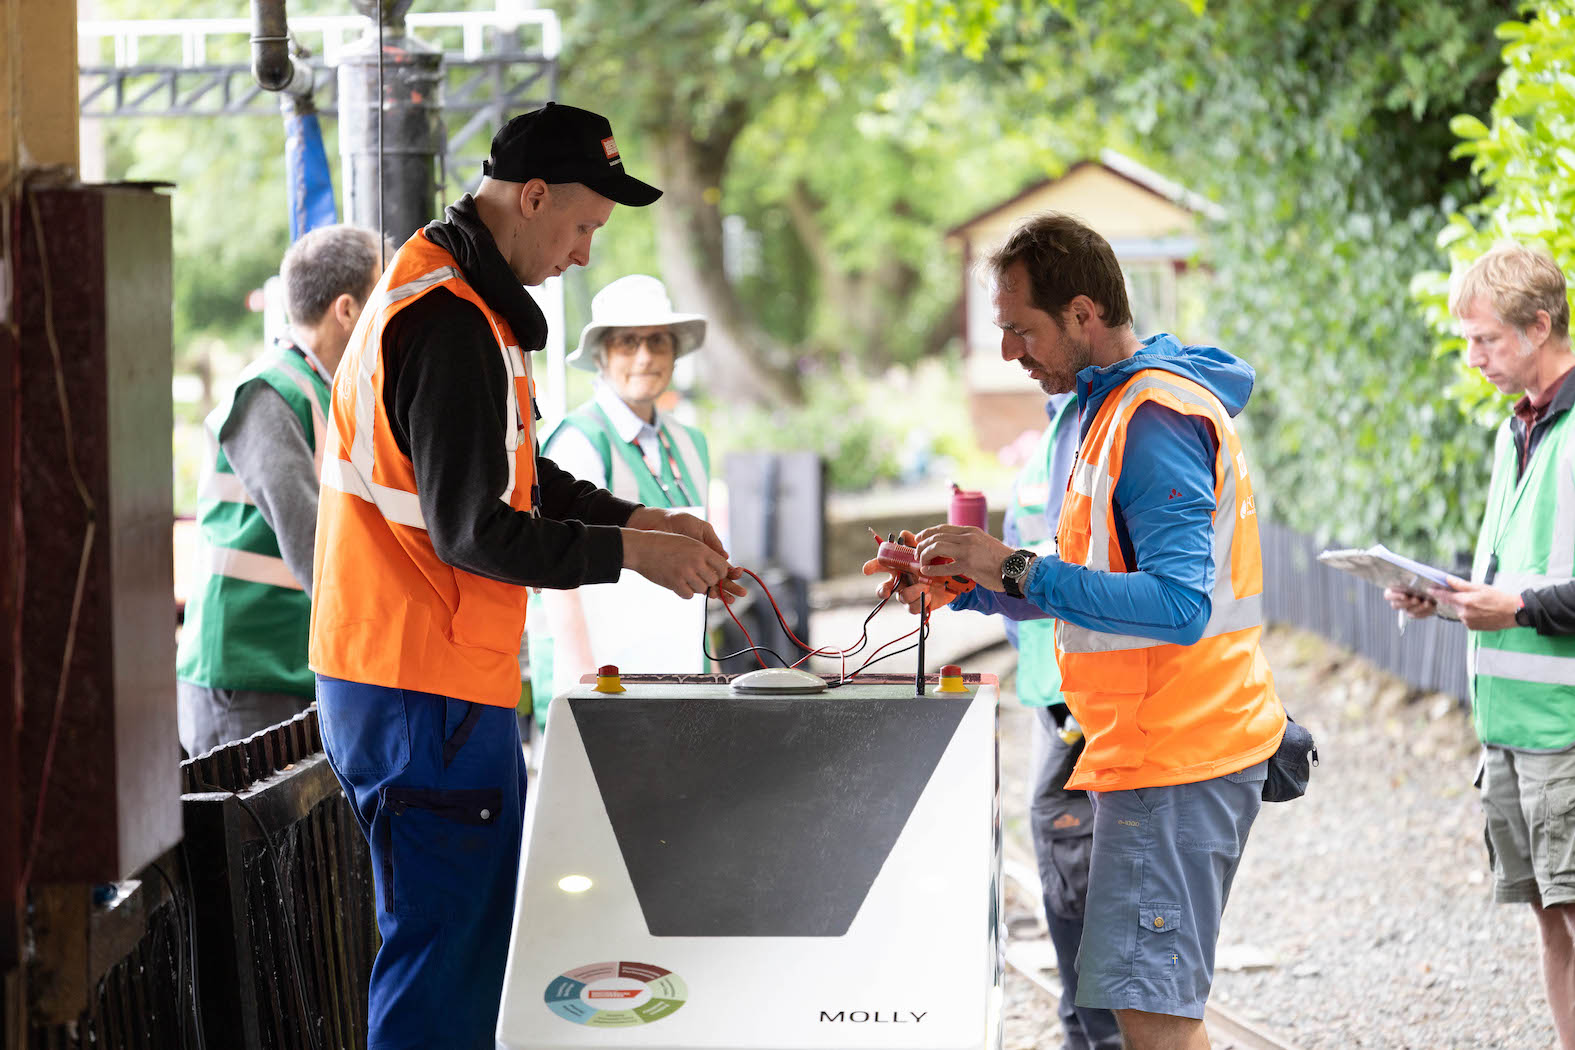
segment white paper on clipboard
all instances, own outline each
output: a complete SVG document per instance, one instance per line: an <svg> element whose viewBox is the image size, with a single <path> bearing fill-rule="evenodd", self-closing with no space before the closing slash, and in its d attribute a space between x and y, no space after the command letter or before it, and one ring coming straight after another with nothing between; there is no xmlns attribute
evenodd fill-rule
<svg viewBox="0 0 1575 1050"><path fill-rule="evenodd" d="M1444 571L1395 553L1380 543L1366 549L1327 550L1317 555L1320 563L1358 577L1381 587L1394 587L1420 597L1430 597L1428 590L1429 586L1448 587L1448 575ZM1437 615L1446 619L1458 619L1458 615L1446 604L1437 604Z"/></svg>

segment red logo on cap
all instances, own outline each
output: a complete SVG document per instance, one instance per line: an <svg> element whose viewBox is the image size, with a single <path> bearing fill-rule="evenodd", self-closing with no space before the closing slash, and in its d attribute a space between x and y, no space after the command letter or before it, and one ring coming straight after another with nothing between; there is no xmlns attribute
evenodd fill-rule
<svg viewBox="0 0 1575 1050"><path fill-rule="evenodd" d="M602 140L601 144L607 159L613 160L618 158L619 152L613 137L610 136Z"/></svg>

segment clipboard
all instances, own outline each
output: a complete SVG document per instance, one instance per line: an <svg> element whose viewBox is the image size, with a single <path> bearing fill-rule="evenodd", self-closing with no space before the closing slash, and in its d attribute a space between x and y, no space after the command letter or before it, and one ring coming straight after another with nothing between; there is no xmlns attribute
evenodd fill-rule
<svg viewBox="0 0 1575 1050"><path fill-rule="evenodd" d="M1435 586L1448 588L1449 573L1393 552L1380 543L1365 549L1326 550L1318 555L1318 562L1350 574L1381 587L1394 587L1422 597L1430 598L1428 587ZM1458 616L1445 603L1439 602L1435 613L1443 619L1458 620Z"/></svg>

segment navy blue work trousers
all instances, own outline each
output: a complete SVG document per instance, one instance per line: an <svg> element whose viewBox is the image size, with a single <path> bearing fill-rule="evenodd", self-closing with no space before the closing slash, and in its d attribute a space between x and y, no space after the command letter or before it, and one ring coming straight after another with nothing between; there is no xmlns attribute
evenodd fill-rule
<svg viewBox="0 0 1575 1050"><path fill-rule="evenodd" d="M370 846L382 944L373 963L369 992L369 1050L421 1049L492 1050L512 926L527 780L514 709L479 704L437 695L357 683L317 676L318 709L324 747Z"/></svg>

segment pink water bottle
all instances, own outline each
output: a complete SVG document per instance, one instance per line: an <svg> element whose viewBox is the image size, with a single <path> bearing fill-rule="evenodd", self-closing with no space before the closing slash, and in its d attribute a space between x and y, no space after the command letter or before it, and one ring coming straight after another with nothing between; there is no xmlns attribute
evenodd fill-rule
<svg viewBox="0 0 1575 1050"><path fill-rule="evenodd" d="M987 507L983 492L963 490L953 482L948 514L948 523L954 525L974 526L987 531Z"/></svg>

